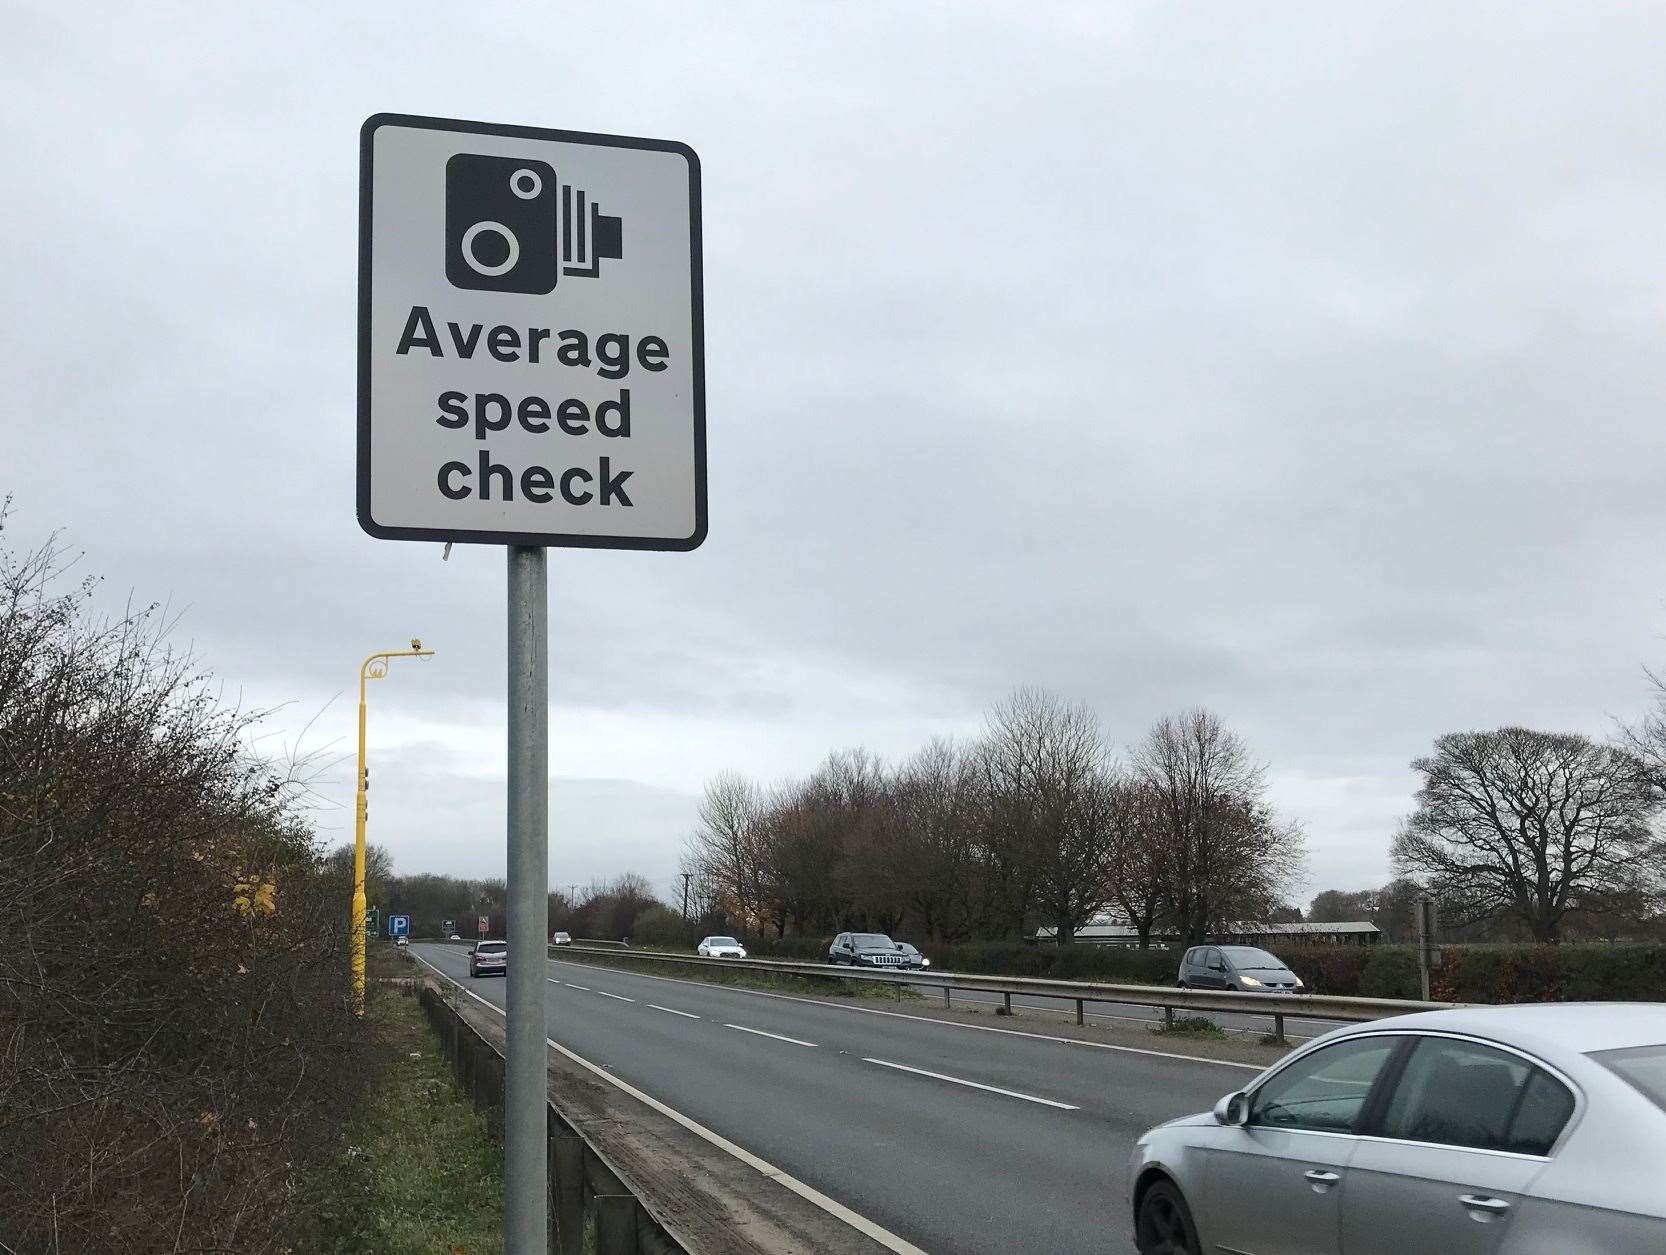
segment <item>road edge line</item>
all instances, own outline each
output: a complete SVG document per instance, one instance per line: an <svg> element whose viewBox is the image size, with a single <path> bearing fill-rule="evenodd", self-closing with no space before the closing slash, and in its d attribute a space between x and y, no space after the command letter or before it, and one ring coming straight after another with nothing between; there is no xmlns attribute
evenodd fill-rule
<svg viewBox="0 0 1666 1255"><path fill-rule="evenodd" d="M925 1251L695 1121L551 1039L546 1038L547 1045L578 1065L714 1146L788 1189L896 1255L928 1255ZM413 953L411 957L495 1013L506 1016L506 1011L471 991L454 977Z"/></svg>

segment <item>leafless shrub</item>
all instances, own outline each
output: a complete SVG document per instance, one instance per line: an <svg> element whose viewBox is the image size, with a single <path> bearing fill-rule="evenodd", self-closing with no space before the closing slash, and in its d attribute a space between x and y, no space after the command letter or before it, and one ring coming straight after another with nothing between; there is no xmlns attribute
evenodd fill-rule
<svg viewBox="0 0 1666 1255"><path fill-rule="evenodd" d="M355 1076L360 1030L344 997L344 903L324 894L314 842L292 804L301 779L252 757L246 749L250 716L224 705L190 656L171 650L156 607L99 619L65 549L55 541L21 557L0 545L0 894L8 940L0 950L0 1236L11 1249L63 1251L260 1251L280 1247L298 1190L298 1176L326 1147Z"/></svg>

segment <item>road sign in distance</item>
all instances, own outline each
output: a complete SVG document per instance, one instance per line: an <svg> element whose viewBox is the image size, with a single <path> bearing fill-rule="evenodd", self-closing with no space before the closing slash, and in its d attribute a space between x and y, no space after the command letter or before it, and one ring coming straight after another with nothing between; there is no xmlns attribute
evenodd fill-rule
<svg viewBox="0 0 1666 1255"><path fill-rule="evenodd" d="M410 932L410 917L405 915L390 915L387 920L388 928L388 935L393 937L408 936Z"/></svg>
<svg viewBox="0 0 1666 1255"><path fill-rule="evenodd" d="M379 113L361 132L358 519L370 535L392 539L676 550L698 547L706 533L700 174L695 152L680 143Z"/></svg>
<svg viewBox="0 0 1666 1255"><path fill-rule="evenodd" d="M484 936L490 931L490 921L488 916L482 915L478 917L478 931L479 935Z"/></svg>

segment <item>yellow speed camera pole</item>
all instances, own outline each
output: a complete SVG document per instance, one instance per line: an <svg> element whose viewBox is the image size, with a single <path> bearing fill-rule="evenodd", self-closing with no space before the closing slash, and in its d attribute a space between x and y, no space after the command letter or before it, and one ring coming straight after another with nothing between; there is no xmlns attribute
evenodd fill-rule
<svg viewBox="0 0 1666 1255"><path fill-rule="evenodd" d="M390 659L398 657L432 657L434 650L423 650L420 639L412 639L410 650L376 652L365 659L359 671L358 734L358 771L356 795L354 882L350 931L352 939L352 974L355 1009L362 1016L364 1007L367 905L365 891L367 797L366 725L367 721L366 681L385 678Z"/></svg>

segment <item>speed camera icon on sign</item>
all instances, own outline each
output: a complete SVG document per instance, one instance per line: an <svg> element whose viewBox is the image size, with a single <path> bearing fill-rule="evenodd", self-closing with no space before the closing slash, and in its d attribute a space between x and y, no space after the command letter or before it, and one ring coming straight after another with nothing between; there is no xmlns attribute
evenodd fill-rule
<svg viewBox="0 0 1666 1255"><path fill-rule="evenodd" d="M598 277L602 259L622 259L622 218L603 214L591 193L560 182L552 165L536 159L461 153L452 156L446 166L445 264L448 281L457 288L543 295L554 291L560 276Z"/></svg>

